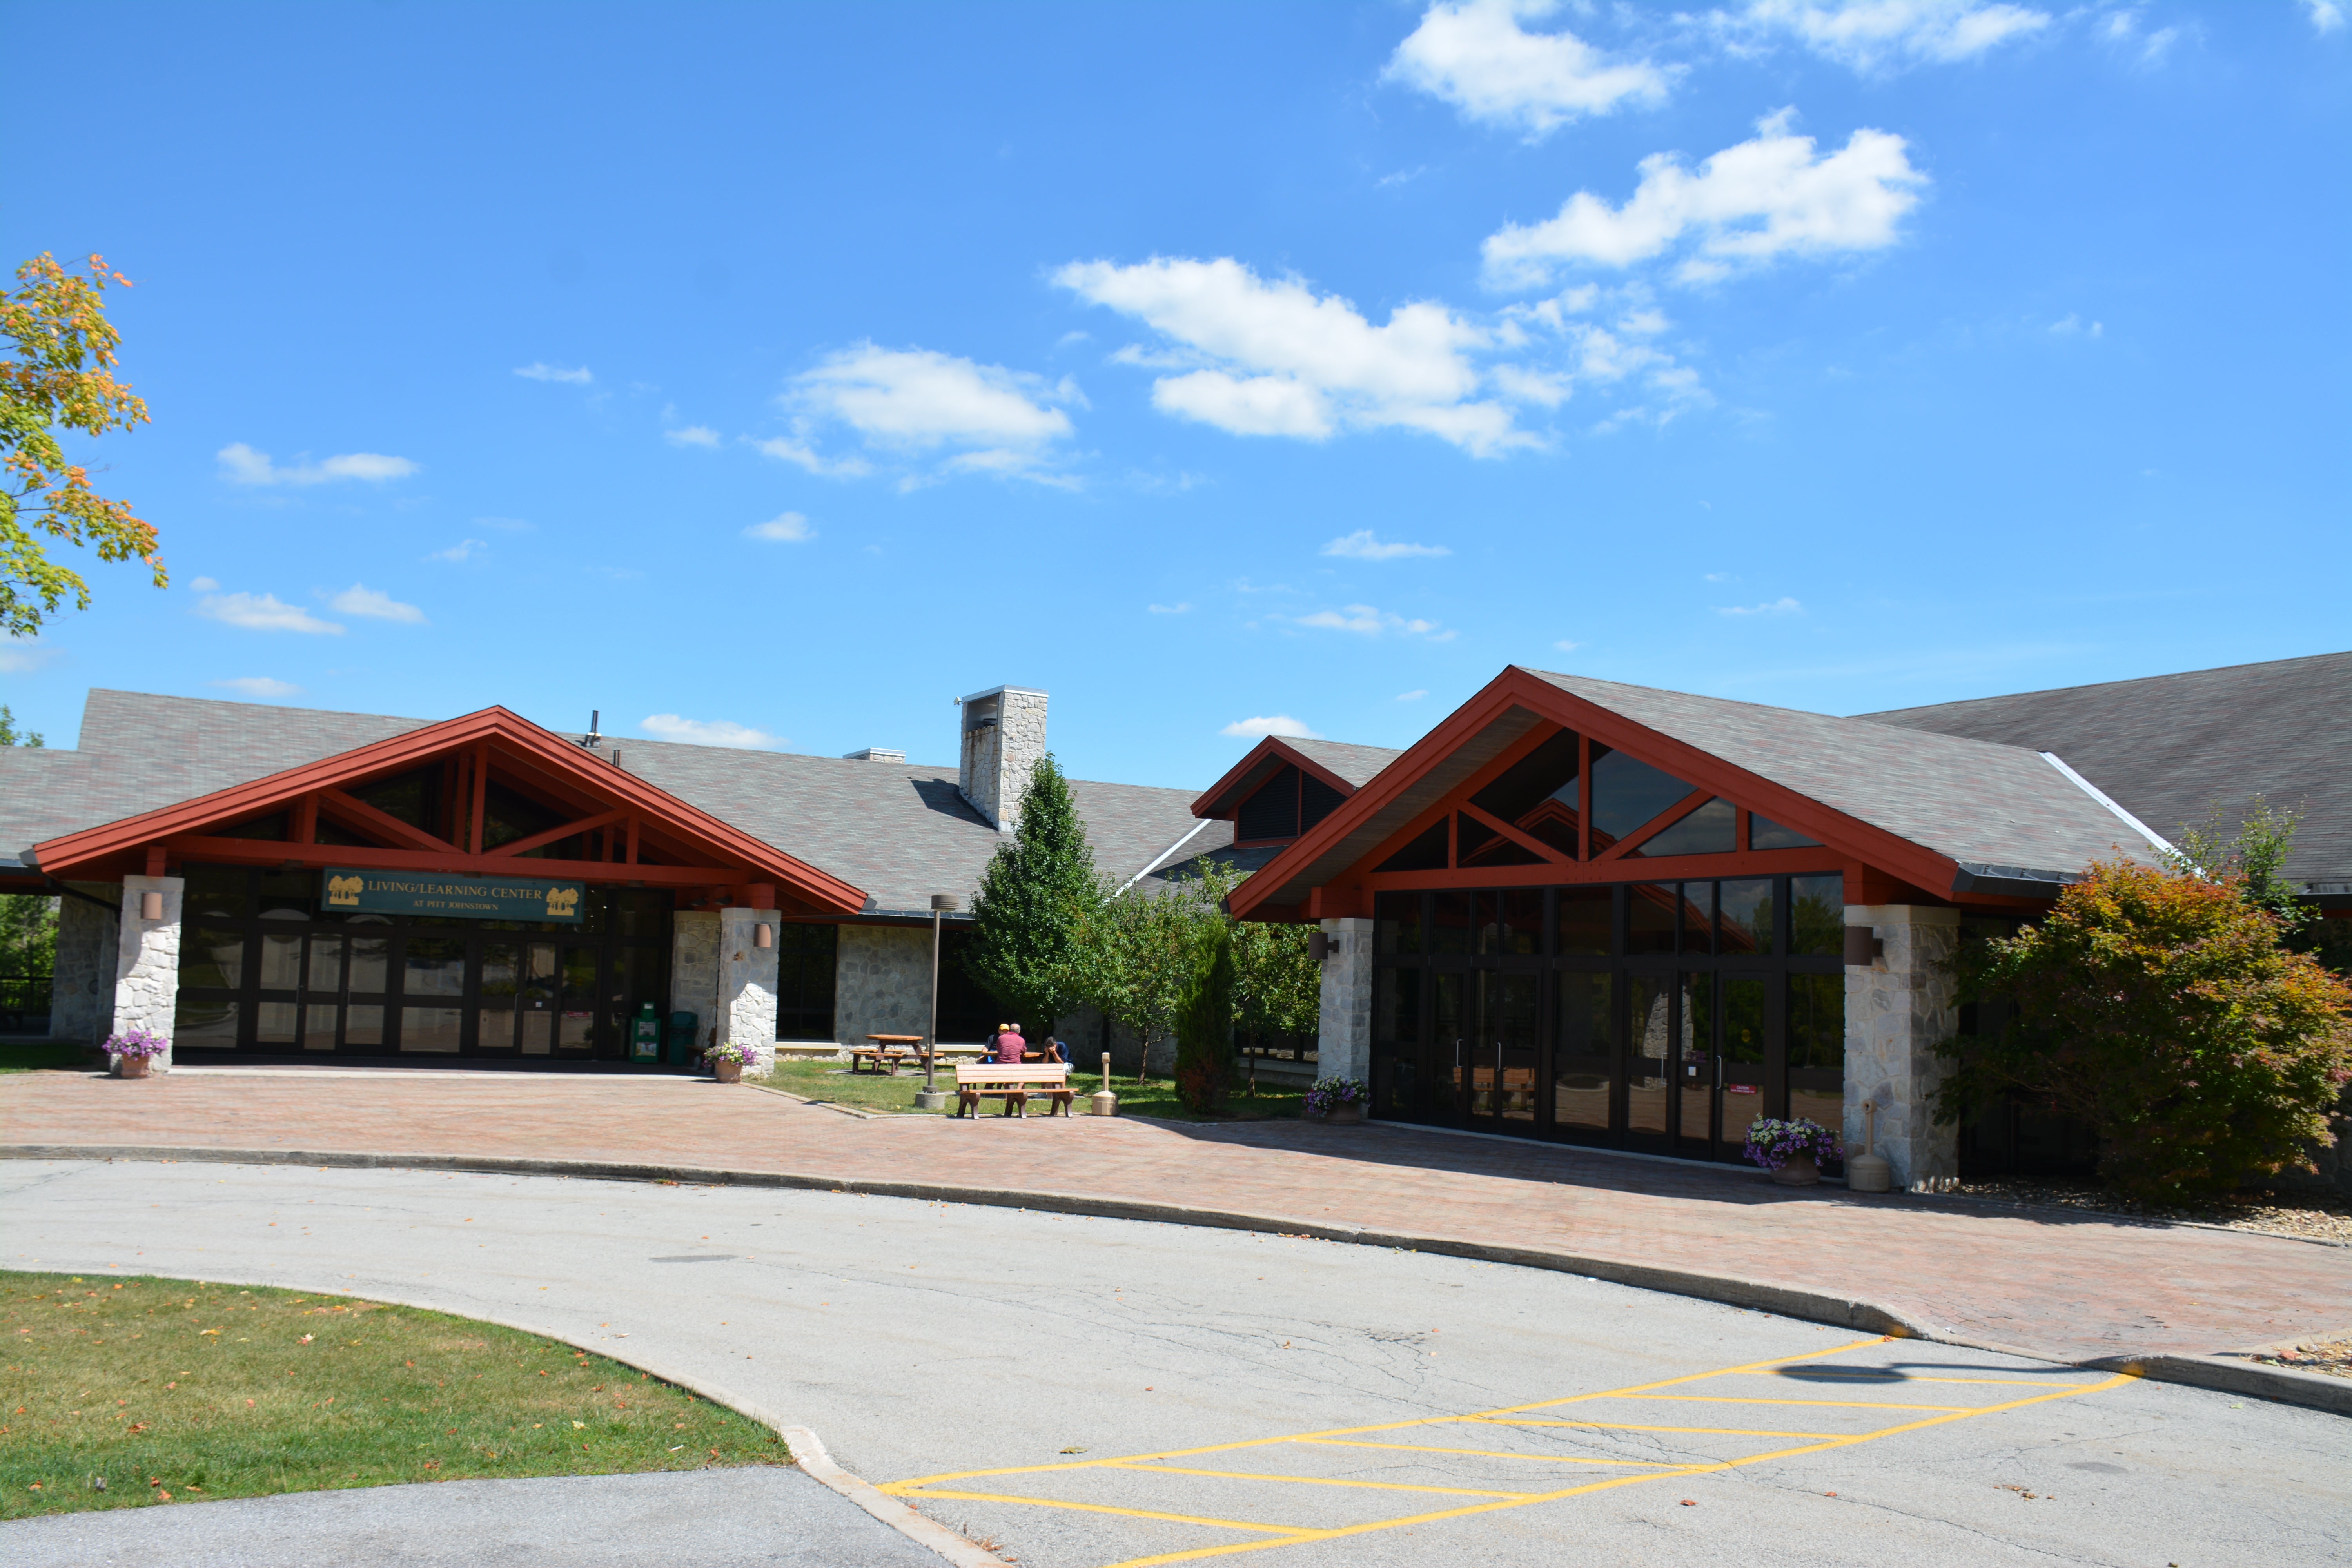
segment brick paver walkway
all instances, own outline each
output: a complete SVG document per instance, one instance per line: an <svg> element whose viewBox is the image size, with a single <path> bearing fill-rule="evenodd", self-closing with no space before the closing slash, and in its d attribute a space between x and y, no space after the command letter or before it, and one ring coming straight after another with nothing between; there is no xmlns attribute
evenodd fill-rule
<svg viewBox="0 0 2352 1568"><path fill-rule="evenodd" d="M1868 1301L1972 1342L2010 1346L2063 1361L2145 1352L2204 1353L2352 1328L2352 1249L2239 1233L1904 1197L1777 1188L1754 1175L1383 1127L1334 1128L1292 1122L1191 1125L1139 1119L853 1118L775 1096L703 1082L520 1074L355 1076L179 1074L132 1083L65 1072L0 1079L0 1142L227 1147L637 1162L1029 1190L1252 1212L1324 1223L1533 1247L1756 1280Z"/></svg>

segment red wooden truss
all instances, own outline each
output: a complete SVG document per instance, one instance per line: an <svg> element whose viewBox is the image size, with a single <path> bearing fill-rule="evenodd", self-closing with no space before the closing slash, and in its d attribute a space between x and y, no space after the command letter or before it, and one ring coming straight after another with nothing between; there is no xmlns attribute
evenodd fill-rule
<svg viewBox="0 0 2352 1568"><path fill-rule="evenodd" d="M699 891L704 899L805 915L852 915L866 903L863 892L618 767L605 758L497 706L181 803L46 841L33 849L40 871L49 877L110 880L128 873L160 875L188 862L307 868L342 867L621 883ZM354 794L374 782L429 767L441 769L440 819L427 829L372 806ZM548 830L485 847L486 793L494 783L564 818ZM284 837L257 838L221 831L283 812ZM574 858L552 859L529 853L568 841ZM320 842L321 821L339 828L336 843Z"/></svg>
<svg viewBox="0 0 2352 1568"><path fill-rule="evenodd" d="M1505 672L1243 884L1231 899L1235 916L1276 921L1370 916L1373 894L1384 890L1531 886L1830 872L1843 873L1848 902L1946 902L1958 868L1953 859L1603 708L1515 667ZM1690 793L1615 840L1591 826L1592 751L1598 742L1692 784ZM1564 729L1579 736L1579 803L1546 802L1519 822L1506 822L1473 805L1472 797ZM1737 808L1735 847L1728 852L1665 856L1634 852L1717 798ZM1507 842L1534 858L1529 864L1465 865L1459 839L1465 822L1493 834L1483 848ZM1383 871L1377 868L1441 825L1448 849L1444 868ZM1758 849L1750 847L1750 824L1756 815L1819 842L1817 847ZM2021 908L2028 901L1972 894L1969 903Z"/></svg>

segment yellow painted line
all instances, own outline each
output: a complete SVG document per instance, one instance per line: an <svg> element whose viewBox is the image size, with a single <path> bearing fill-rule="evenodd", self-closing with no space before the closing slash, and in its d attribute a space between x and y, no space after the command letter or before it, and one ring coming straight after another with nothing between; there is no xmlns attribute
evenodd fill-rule
<svg viewBox="0 0 2352 1568"><path fill-rule="evenodd" d="M2138 1380L2136 1373L2123 1373L2094 1384L2079 1385L1962 1413L1942 1415L1864 1435L1832 1438L1811 1447L1778 1450L1677 1471L1612 1478L1520 1500L1475 1505L1359 1525L1300 1531L1277 1541L1244 1542L1151 1555L1111 1564L1108 1568L1154 1568L1158 1565L1340 1538L1525 1507L1658 1479L1723 1471L1771 1460L1850 1447L1900 1433L1917 1430L2121 1385Z"/></svg>
<svg viewBox="0 0 2352 1568"><path fill-rule="evenodd" d="M1796 1355L1778 1357L1729 1368L1687 1374L1646 1384L1454 1416L1430 1417L1246 1440L1058 1464L999 1468L944 1473L885 1484L878 1489L890 1495L945 1482L1007 1475L1045 1473L1098 1468L1138 1461L1160 1460L1251 1448L1276 1442L1390 1432L1444 1423L1475 1422L1581 1401L1614 1397L1827 1356L1892 1342L1892 1336L1875 1336Z"/></svg>
<svg viewBox="0 0 2352 1568"><path fill-rule="evenodd" d="M1489 1421L1479 1417L1480 1424L1515 1426L1635 1431L1771 1437L1831 1438L1846 1435L1812 1432L1759 1429L1713 1428L1694 1426L1643 1425L1629 1423L1584 1421L1542 1418L1513 1418Z"/></svg>
<svg viewBox="0 0 2352 1568"><path fill-rule="evenodd" d="M1653 1394L1641 1396L1643 1400L1662 1402L1730 1403L1734 1404L1943 1412L1966 1412L1975 1407L1869 1402L1780 1398L1752 1398L1742 1396L1716 1396L1676 1394Z"/></svg>
<svg viewBox="0 0 2352 1568"><path fill-rule="evenodd" d="M1437 1453L1509 1459L1527 1459L1548 1463L1586 1464L1606 1466L1632 1466L1679 1470L1698 1468L1691 1463L1519 1452L1478 1450L1449 1447L1385 1443L1334 1438L1296 1438L1283 1440L1307 1446L1333 1446L1418 1452Z"/></svg>
<svg viewBox="0 0 2352 1568"><path fill-rule="evenodd" d="M1364 1481L1351 1479L1291 1476L1268 1473L1235 1472L1139 1463L1124 1463L1108 1468L1125 1471L1182 1475L1243 1480L1510 1499L1526 1499L1537 1494L1501 1489L1473 1489Z"/></svg>
<svg viewBox="0 0 2352 1568"><path fill-rule="evenodd" d="M1190 1524L1204 1527L1266 1532L1283 1536L1304 1537L1312 1533L1311 1528L1192 1516L1108 1505L1092 1504L1025 1496L962 1491L926 1490L919 1495L928 1499L985 1501L1027 1505Z"/></svg>

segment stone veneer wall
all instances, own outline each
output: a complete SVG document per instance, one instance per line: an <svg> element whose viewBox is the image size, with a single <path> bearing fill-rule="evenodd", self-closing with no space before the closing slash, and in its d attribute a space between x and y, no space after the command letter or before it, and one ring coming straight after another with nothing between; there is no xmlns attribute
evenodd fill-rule
<svg viewBox="0 0 2352 1568"><path fill-rule="evenodd" d="M719 968L720 916L714 913L680 910L674 916L670 1011L691 1011L697 1016L697 1046L701 1048L716 1043L720 1024ZM664 1018L666 1049L667 1017Z"/></svg>
<svg viewBox="0 0 2352 1568"><path fill-rule="evenodd" d="M59 901L58 926L53 980L50 1038L97 1045L110 1033L120 923L116 914L81 899L62 896ZM121 899L121 888L110 883L72 882L68 885L114 904Z"/></svg>
<svg viewBox="0 0 2352 1568"><path fill-rule="evenodd" d="M772 933L779 921L778 911L730 907L719 913L717 954L717 1014L723 1026L719 1040L741 1046L752 1056L745 1064L745 1076L766 1077L773 1068L775 1049L780 952L774 944L763 949L756 944L757 927L765 922Z"/></svg>
<svg viewBox="0 0 2352 1568"><path fill-rule="evenodd" d="M123 879L113 986L111 1035L143 1029L170 1040L175 1022L184 879L132 875ZM152 921L141 917L144 894L161 894L161 917ZM168 1071L173 1064L170 1049L150 1062L152 1070Z"/></svg>
<svg viewBox="0 0 2352 1568"><path fill-rule="evenodd" d="M838 929L835 1004L835 1038L842 1043L862 1047L868 1033L923 1035L929 1027L931 936L929 927L863 925L844 922Z"/></svg>
<svg viewBox="0 0 2352 1568"><path fill-rule="evenodd" d="M1876 1151L1888 1160L1895 1190L1932 1191L1948 1188L1958 1178L1958 1125L1937 1126L1932 1121L1934 1094L1950 1070L1933 1049L1958 1030L1957 981L1949 964L1958 949L1961 919L1958 910L1930 906L1847 905L1845 924L1870 927L1885 943L1885 954L1867 967L1849 966L1845 969L1844 1100L1843 1140L1853 1153L1864 1150L1864 1101L1876 1105Z"/></svg>
<svg viewBox="0 0 2352 1568"><path fill-rule="evenodd" d="M960 746L960 789L966 799L1003 833L1011 833L1015 828L1020 801L1046 747L1047 694L1008 688L993 696L997 722L992 727L973 729L967 718Z"/></svg>
<svg viewBox="0 0 2352 1568"><path fill-rule="evenodd" d="M1369 1085L1374 962L1374 921L1359 917L1322 920L1321 928L1335 948L1322 966L1316 1076L1351 1078Z"/></svg>

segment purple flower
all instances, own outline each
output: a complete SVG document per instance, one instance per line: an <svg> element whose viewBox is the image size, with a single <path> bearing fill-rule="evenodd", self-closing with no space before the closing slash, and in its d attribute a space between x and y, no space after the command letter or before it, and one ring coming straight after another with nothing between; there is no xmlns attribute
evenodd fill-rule
<svg viewBox="0 0 2352 1568"><path fill-rule="evenodd" d="M165 1054L170 1048L170 1040L143 1028L136 1028L109 1037L104 1047L109 1053L120 1057L136 1058L154 1058Z"/></svg>
<svg viewBox="0 0 2352 1568"><path fill-rule="evenodd" d="M1810 1119L1785 1120L1763 1118L1749 1123L1744 1152L1747 1158L1764 1168L1776 1171L1784 1167L1792 1157L1811 1154L1817 1162L1843 1160L1844 1152L1839 1135Z"/></svg>

